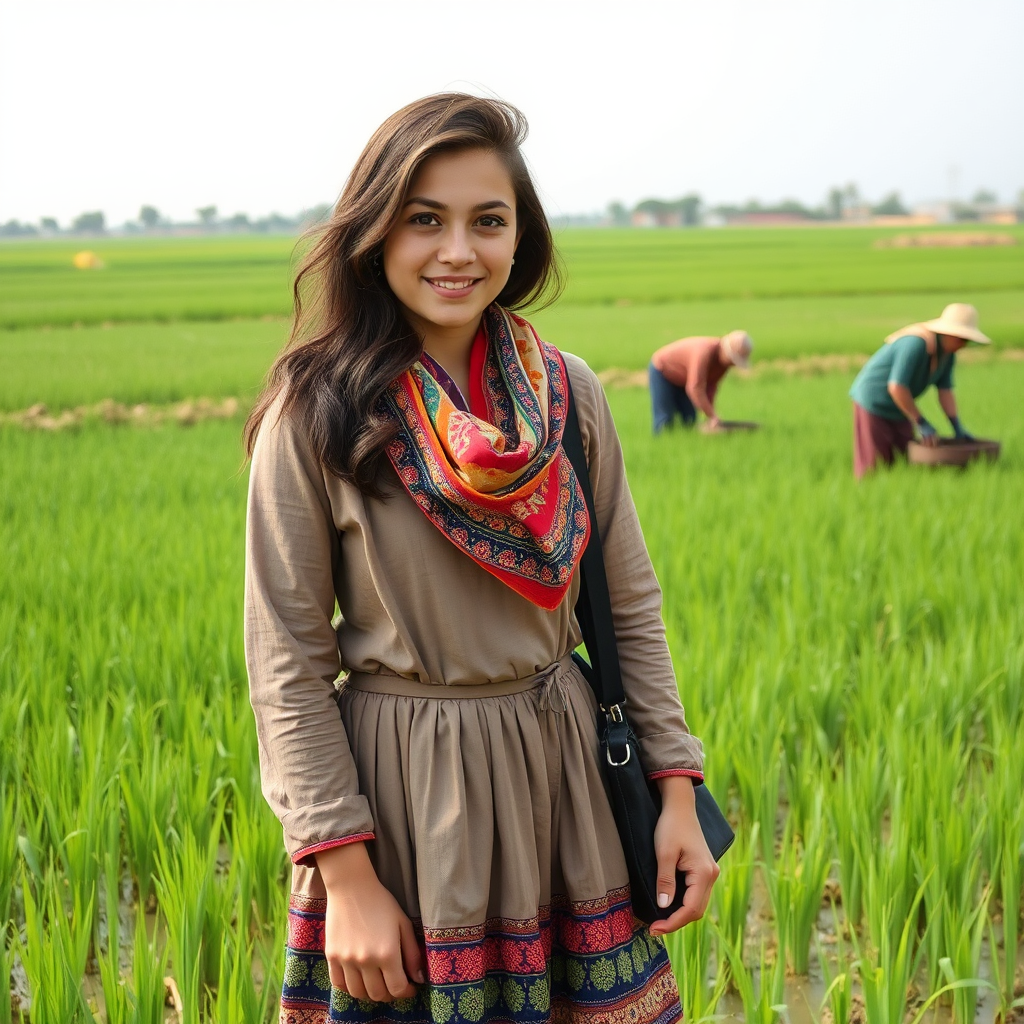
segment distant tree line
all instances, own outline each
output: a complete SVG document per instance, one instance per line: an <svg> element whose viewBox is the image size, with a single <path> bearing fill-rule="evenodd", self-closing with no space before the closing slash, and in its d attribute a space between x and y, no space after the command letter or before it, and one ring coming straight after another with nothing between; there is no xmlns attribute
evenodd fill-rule
<svg viewBox="0 0 1024 1024"><path fill-rule="evenodd" d="M63 235L99 236L111 233L126 234L224 233L292 233L303 230L325 220L332 208L331 204L322 203L291 217L275 213L252 220L246 213L237 213L227 218L219 218L217 207L212 205L196 209L196 221L176 222L162 216L157 208L151 205L142 206L136 218L115 229L109 229L103 211L83 212L64 229L54 217L44 217L36 224L10 220L0 226L0 237L45 237Z"/></svg>
<svg viewBox="0 0 1024 1024"><path fill-rule="evenodd" d="M905 216L912 213L897 191L893 191L874 204L862 198L856 185L852 184L830 189L823 203L812 207L792 198L768 205L754 198L742 205L728 204L707 207L699 195L692 193L675 200L646 199L629 208L619 201L611 202L601 223L614 226L644 225L649 226L690 226L751 215L782 216L811 221L837 221L887 215ZM953 219L967 221L980 219L988 209L998 204L998 197L990 190L980 189L970 202L952 202L949 209ZM1016 204L1018 216L1024 220L1024 189L1018 195ZM566 223L582 222L583 218L565 218Z"/></svg>

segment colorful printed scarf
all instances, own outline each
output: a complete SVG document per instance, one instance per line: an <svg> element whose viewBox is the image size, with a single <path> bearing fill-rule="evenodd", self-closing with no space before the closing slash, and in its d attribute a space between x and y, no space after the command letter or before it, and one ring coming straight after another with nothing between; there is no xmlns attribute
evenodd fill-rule
<svg viewBox="0 0 1024 1024"><path fill-rule="evenodd" d="M589 537L590 526L582 491L561 443L568 401L567 371L558 349L540 340L528 322L493 304L484 313L482 328L471 353L469 411L462 410L420 361L393 383L386 400L401 429L387 452L404 486L430 521L453 543L478 564L528 600L550 611L559 606Z"/></svg>

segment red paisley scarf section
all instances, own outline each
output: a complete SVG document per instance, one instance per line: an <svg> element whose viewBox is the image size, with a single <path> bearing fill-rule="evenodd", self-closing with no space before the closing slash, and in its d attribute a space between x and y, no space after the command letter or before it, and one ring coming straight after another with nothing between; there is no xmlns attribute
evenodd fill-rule
<svg viewBox="0 0 1024 1024"><path fill-rule="evenodd" d="M484 313L482 328L471 359L470 412L460 408L420 361L396 380L388 392L387 403L400 429L387 453L404 486L427 518L451 541L478 564L528 600L548 610L559 606L589 536L590 525L580 485L561 443L569 395L567 372L559 350L539 339L529 322L493 304Z"/></svg>

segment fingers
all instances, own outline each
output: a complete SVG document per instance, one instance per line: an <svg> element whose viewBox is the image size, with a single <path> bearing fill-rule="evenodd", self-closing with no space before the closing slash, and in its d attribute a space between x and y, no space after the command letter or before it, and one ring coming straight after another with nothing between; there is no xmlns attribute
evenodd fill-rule
<svg viewBox="0 0 1024 1024"><path fill-rule="evenodd" d="M390 1002L392 998L380 969L368 965L362 967L346 966L347 989L352 998L377 1002Z"/></svg>
<svg viewBox="0 0 1024 1024"><path fill-rule="evenodd" d="M395 899L374 877L374 884L346 888L342 886L335 896L329 889L325 922L325 950L331 985L356 999L383 1003L414 996L416 992L412 979L423 983L425 973L423 960L412 924Z"/></svg>
<svg viewBox="0 0 1024 1024"><path fill-rule="evenodd" d="M676 870L679 859L679 850L670 847L666 849L656 850L658 869L656 885L657 903L660 908L665 908L671 905L676 893Z"/></svg>
<svg viewBox="0 0 1024 1024"><path fill-rule="evenodd" d="M330 981L333 988L340 989L346 992L350 995L355 995L350 989L347 982L343 965L339 958L327 954L326 957L328 965Z"/></svg>
<svg viewBox="0 0 1024 1024"><path fill-rule="evenodd" d="M667 919L656 921L651 925L650 930L653 935L664 935L675 931L702 918L707 910L712 888L720 873L720 868L709 856L707 860L696 867L688 862L685 869L687 883L682 906ZM684 870L681 863L680 870Z"/></svg>
<svg viewBox="0 0 1024 1024"><path fill-rule="evenodd" d="M339 986L335 980L335 973L331 971L332 985L343 990L356 999L377 1002L389 1002L401 998L411 998L415 993L415 987L411 984L402 967L400 959L396 954L395 959L381 966L368 962L357 964L353 962L346 963L342 969L343 983Z"/></svg>
<svg viewBox="0 0 1024 1024"><path fill-rule="evenodd" d="M375 949L368 949L347 956L328 953L328 965L332 986L341 989L354 998L376 1002L390 1002L395 999L410 998L415 995L416 989L410 977L421 983L425 980L422 957L411 922L404 914L398 923L398 942L383 944Z"/></svg>
<svg viewBox="0 0 1024 1024"><path fill-rule="evenodd" d="M414 996L416 991L415 987L410 981L403 967L401 949L396 951L394 959L385 964L381 970L381 980L384 987L384 995L375 998L377 1002L390 1001L394 999L407 998Z"/></svg>
<svg viewBox="0 0 1024 1024"><path fill-rule="evenodd" d="M408 917L403 917L400 923L400 933L402 960L405 972L408 977L417 983L422 984L426 981L423 958L416 935L411 922Z"/></svg>

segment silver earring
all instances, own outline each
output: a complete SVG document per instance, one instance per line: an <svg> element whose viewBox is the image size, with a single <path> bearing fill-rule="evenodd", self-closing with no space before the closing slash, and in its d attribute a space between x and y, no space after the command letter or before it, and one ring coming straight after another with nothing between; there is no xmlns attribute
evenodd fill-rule
<svg viewBox="0 0 1024 1024"><path fill-rule="evenodd" d="M515 265L515 259L514 256L511 262L512 265Z"/></svg>

